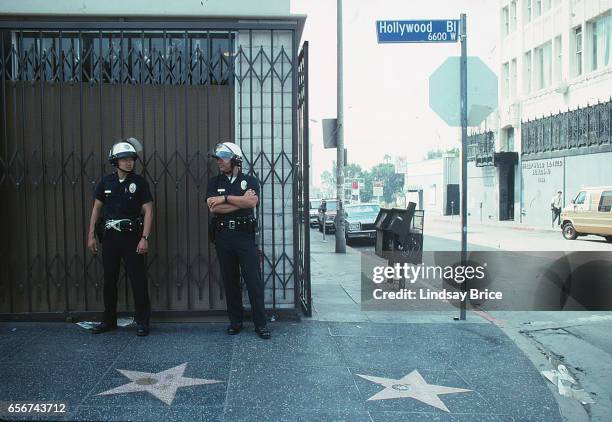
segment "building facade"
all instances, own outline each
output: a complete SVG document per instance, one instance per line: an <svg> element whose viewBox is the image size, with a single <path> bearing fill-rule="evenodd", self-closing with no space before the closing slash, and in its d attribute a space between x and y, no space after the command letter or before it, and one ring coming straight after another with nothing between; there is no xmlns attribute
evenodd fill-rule
<svg viewBox="0 0 612 422"><path fill-rule="evenodd" d="M406 194L406 203L413 202L417 204L417 209L425 210L427 214L440 215L458 215L460 208L459 186L460 182L460 163L458 157L450 156L446 156L436 159L430 159L407 164L404 182L404 190Z"/></svg>
<svg viewBox="0 0 612 422"><path fill-rule="evenodd" d="M84 238L92 202L92 190L102 174L112 171L105 157L113 141L130 136L143 140L144 150L138 169L149 181L155 200L155 220L148 265L153 310L171 312L223 312L225 305L214 248L208 243L208 212L205 202L207 180L219 171L206 155L218 141L234 141L245 153L243 171L256 176L262 186L259 206L261 265L268 309L299 309L308 266L303 229L294 215L302 211L308 184L307 124L307 51L298 49L305 16L290 15L290 0L247 1L165 2L161 1L107 2L87 1L53 2L0 2L2 100L1 105L0 190L7 206L2 208L0 258L0 314L67 314L102 310L102 279L101 258L86 253ZM119 306L126 311L132 307L125 276L121 278L124 287Z"/></svg>
<svg viewBox="0 0 612 422"><path fill-rule="evenodd" d="M487 150L488 159L481 157L481 161L488 162L479 169L472 165L470 177L475 174L489 187L484 189L471 208L492 198L497 207L496 219L510 219L537 226L550 224L550 199L559 190L563 191L564 204L568 204L581 187L610 184L612 180L611 120L612 70L612 0L499 0L499 108L478 131L478 135L488 132L494 137L493 152L480 142L480 150ZM476 135L470 138L476 143Z"/></svg>

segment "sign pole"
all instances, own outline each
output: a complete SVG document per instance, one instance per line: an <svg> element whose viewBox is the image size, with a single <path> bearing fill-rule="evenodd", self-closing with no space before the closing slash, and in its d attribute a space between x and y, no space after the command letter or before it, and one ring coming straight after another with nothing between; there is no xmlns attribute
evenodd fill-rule
<svg viewBox="0 0 612 422"><path fill-rule="evenodd" d="M467 126L468 122L467 99L467 45L466 22L466 14L460 14L460 36L461 48L460 71L460 76L461 138L462 156L461 173L461 250L461 264L464 268L467 264ZM460 310L460 320L466 320L466 301L462 300ZM461 292L467 292L467 280L461 284Z"/></svg>
<svg viewBox="0 0 612 422"><path fill-rule="evenodd" d="M444 20L435 19L427 20L382 20L376 21L376 27L378 43L445 43L461 41L461 53L459 64L460 75L459 79L460 85L459 104L447 101L446 92L438 94L440 98L435 97L439 89L431 83L434 77L438 78L446 73L453 75L452 86L456 89L456 72L457 68L456 57L448 58L430 77L430 106L444 120L450 125L461 127L461 197L459 202L461 218L461 263L464 267L467 262L467 140L468 114L468 88L467 25L466 13L461 13L460 19ZM474 71L473 79L479 81L480 87L491 91L495 95L487 95L488 99L481 98L477 95L473 95L472 101L482 101L471 116L471 124L476 125L490 113L497 105L497 78L479 58L470 58L470 68ZM466 320L467 301L461 301L460 316L453 319ZM460 290L465 293L468 289L466 281L461 284ZM457 120L457 106L461 110Z"/></svg>

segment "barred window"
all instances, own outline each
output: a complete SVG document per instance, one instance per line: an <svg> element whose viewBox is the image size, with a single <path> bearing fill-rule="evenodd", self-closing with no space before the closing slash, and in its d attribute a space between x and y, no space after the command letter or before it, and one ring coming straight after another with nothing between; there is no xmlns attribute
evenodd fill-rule
<svg viewBox="0 0 612 422"><path fill-rule="evenodd" d="M229 31L186 32L140 31L95 31L52 33L25 31L16 31L11 34L10 45L4 46L11 49L12 72L6 74L8 79L26 81L113 83L176 84L197 84L224 85L232 83L236 34Z"/></svg>

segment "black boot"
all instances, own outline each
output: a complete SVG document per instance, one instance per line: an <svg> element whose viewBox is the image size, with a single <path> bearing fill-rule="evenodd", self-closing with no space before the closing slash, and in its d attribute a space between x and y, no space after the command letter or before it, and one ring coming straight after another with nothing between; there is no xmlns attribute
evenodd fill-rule
<svg viewBox="0 0 612 422"><path fill-rule="evenodd" d="M264 327L255 328L255 331L258 336L263 339L269 339L271 338L271 334L268 328L264 326Z"/></svg>
<svg viewBox="0 0 612 422"><path fill-rule="evenodd" d="M147 324L138 324L137 327L137 336L147 336L149 333L149 325Z"/></svg>
<svg viewBox="0 0 612 422"><path fill-rule="evenodd" d="M106 332L115 330L117 329L117 325L115 324L111 324L106 322L102 322L92 329L92 334L98 334Z"/></svg>
<svg viewBox="0 0 612 422"><path fill-rule="evenodd" d="M232 335L234 335L239 334L243 327L242 324L231 324L227 329L227 334Z"/></svg>

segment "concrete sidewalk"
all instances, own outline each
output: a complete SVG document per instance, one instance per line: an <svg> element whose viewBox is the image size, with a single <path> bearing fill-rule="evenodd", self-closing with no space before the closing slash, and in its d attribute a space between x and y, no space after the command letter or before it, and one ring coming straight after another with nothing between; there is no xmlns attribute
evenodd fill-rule
<svg viewBox="0 0 612 422"><path fill-rule="evenodd" d="M343 421L404 421L425 420L454 421L561 421L556 403L540 375L515 345L495 326L488 324L396 324L304 321L299 323L279 322L271 324L273 339L262 341L249 329L236 336L225 335L225 324L203 323L156 323L148 337L136 337L132 328L95 336L73 323L1 323L0 396L4 408L11 403L68 403L65 414L1 413L3 420L224 421Z"/></svg>
<svg viewBox="0 0 612 422"><path fill-rule="evenodd" d="M334 254L333 236L325 244L312 231L311 258L314 317L300 322L270 322L273 338L267 342L256 337L250 325L237 336L225 335L226 323L155 323L149 337L136 337L132 327L95 336L75 324L10 322L0 323L0 419L15 420L204 421L297 421L400 421L428 420L449 421L585 421L588 415L576 401L557 395L539 371L552 368L545 352L528 337L514 329L522 324L503 315L491 320L469 311L467 321L453 321L458 312L362 312L360 306L360 253L349 247L346 254ZM68 403L66 414L6 413L9 403ZM605 420L605 408L597 408L593 420ZM575 330L576 334L598 338L598 333Z"/></svg>
<svg viewBox="0 0 612 422"><path fill-rule="evenodd" d="M335 244L333 236L327 236L327 243L322 243L319 233L311 231L313 319L324 321L340 320L365 323L374 322L417 324L430 328L427 337L438 336L442 326L446 331L461 333L466 323L474 331L494 329L517 346L516 354L528 358L532 370L536 372L553 369L558 364L565 364L577 381L575 388L582 388L596 400L596 404L583 406L577 400L560 395L554 387L540 375L536 385L545 387L554 398L564 420L573 421L594 420L607 422L612 414L610 395L612 383L612 344L606 338L606 334L612 326L612 315L607 313L545 312L495 312L490 315L483 312L467 312L467 322L453 321L459 311L439 312L361 312L360 267L361 253L357 250L347 246L347 254L334 254ZM507 375L504 371L509 363L502 360L488 368L491 374L502 379ZM466 357L465 363L469 365L482 359L480 352ZM459 349L469 346L461 341L455 346ZM415 343L428 340L420 338L414 338ZM534 416L525 420L540 420Z"/></svg>
<svg viewBox="0 0 612 422"><path fill-rule="evenodd" d="M481 220L477 217L468 216L468 227L488 227L503 228L528 231L537 231L546 233L553 232L560 232L561 230L559 226L554 227L550 226L534 226L525 224L518 221L512 220L503 221L487 219ZM451 216L438 215L434 214L430 214L426 216L430 222L441 223L460 226L461 224L461 219L459 215Z"/></svg>
<svg viewBox="0 0 612 422"><path fill-rule="evenodd" d="M346 247L346 254L336 254L334 235L326 235L326 242L322 242L322 234L311 229L311 275L313 306L313 319L323 321L333 321L403 323L428 322L445 323L453 321L453 317L458 316L458 310L428 312L405 312L361 311L361 252L351 247ZM483 322L481 318L476 318L474 322L479 323Z"/></svg>

